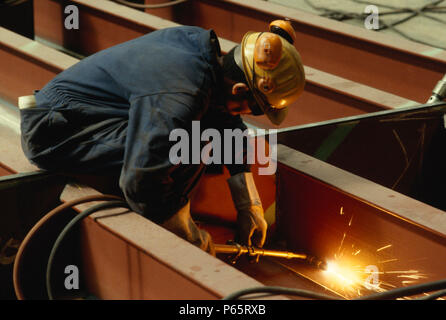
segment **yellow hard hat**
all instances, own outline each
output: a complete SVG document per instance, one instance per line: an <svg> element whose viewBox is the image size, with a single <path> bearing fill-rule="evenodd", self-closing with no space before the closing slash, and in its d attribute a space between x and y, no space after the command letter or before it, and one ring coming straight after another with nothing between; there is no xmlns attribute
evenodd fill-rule
<svg viewBox="0 0 446 320"><path fill-rule="evenodd" d="M249 32L244 35L241 45L236 48L234 56L236 62L243 71L247 80L249 86L260 108L268 117L272 123L278 125L283 121L288 111L288 106L296 100L303 91L305 83L305 77L304 68L299 54L293 44L294 38L294 30L288 21L278 20L270 24L270 32Z"/></svg>

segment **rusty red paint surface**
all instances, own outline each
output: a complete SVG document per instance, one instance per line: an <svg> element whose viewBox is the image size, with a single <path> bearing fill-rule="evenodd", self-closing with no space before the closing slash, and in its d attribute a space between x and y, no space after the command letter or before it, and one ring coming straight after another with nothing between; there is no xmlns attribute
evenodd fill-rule
<svg viewBox="0 0 446 320"><path fill-rule="evenodd" d="M343 174L342 170L330 169L328 165L315 159L306 161L315 161L312 166L320 171L327 172L327 179L321 180L298 170L287 165L279 164L277 192L277 221L279 232L285 237L289 250L302 251L330 260L341 262L345 261L364 270L368 265L376 266L382 274L381 280L396 287L401 287L411 283L419 283L446 278L446 272L442 264L446 257L446 236L439 231L435 231L427 227L430 217L420 215L420 219L424 219L426 225L416 223L405 214L409 202L413 202L412 208L418 207L417 212L434 211L441 215L441 211L403 196L389 189L376 185L370 189L373 193L368 196L355 194L333 185L335 181L347 186L355 185L358 190L368 184L372 185L371 181L352 179L350 174ZM446 226L444 223L437 228L442 229ZM390 199L392 208L387 205ZM302 168L309 163L302 163ZM309 276L315 278L310 271ZM410 273L415 277L411 280ZM358 184L361 180L364 185Z"/></svg>
<svg viewBox="0 0 446 320"><path fill-rule="evenodd" d="M1 163L0 164L0 176L6 176L11 174L16 173L14 170L5 165Z"/></svg>

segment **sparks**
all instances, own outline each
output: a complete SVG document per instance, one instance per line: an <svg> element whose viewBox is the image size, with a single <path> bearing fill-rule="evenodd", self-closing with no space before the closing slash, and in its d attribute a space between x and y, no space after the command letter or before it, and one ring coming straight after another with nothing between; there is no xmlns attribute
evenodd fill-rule
<svg viewBox="0 0 446 320"><path fill-rule="evenodd" d="M386 249L392 247L392 244L388 244L390 245L387 245L376 250L378 252Z"/></svg>
<svg viewBox="0 0 446 320"><path fill-rule="evenodd" d="M361 286L362 281L362 277L360 276L359 272L355 271L347 266L338 263L334 261L327 261L327 268L324 272L333 287L341 289L345 292L349 292L356 293Z"/></svg>
<svg viewBox="0 0 446 320"><path fill-rule="evenodd" d="M344 232L343 237L341 241L341 243L338 250L338 253L341 251L344 241L346 237L346 232Z"/></svg>
<svg viewBox="0 0 446 320"><path fill-rule="evenodd" d="M426 276L421 274L413 274L411 275L399 275L396 277L401 278L413 279L417 280L426 278Z"/></svg>
<svg viewBox="0 0 446 320"><path fill-rule="evenodd" d="M417 270L404 270L402 271L386 271L387 274L416 274L420 272Z"/></svg>
<svg viewBox="0 0 446 320"><path fill-rule="evenodd" d="M354 216L349 214L350 218L345 221L346 225L338 247L334 247L333 260L327 260L327 269L323 271L326 283L330 289L340 293L348 298L358 297L371 291L378 292L384 292L399 287L417 283L421 279L429 278L425 275L416 270L408 270L396 271L378 270L377 264L384 270L384 263L387 270L390 265L396 266L392 262L400 261L395 257L389 256L394 250L385 251L386 249L393 248L393 244L388 244L376 249L375 258L371 261L371 252L365 248L359 248L357 243L351 243L354 238L347 237L347 231L351 228ZM339 211L339 215L346 216L342 205Z"/></svg>
<svg viewBox="0 0 446 320"><path fill-rule="evenodd" d="M350 227L352 224L353 216L352 216L349 222L348 226Z"/></svg>
<svg viewBox="0 0 446 320"><path fill-rule="evenodd" d="M398 261L398 259L387 259L389 260L379 261L377 262L381 264L392 262Z"/></svg>

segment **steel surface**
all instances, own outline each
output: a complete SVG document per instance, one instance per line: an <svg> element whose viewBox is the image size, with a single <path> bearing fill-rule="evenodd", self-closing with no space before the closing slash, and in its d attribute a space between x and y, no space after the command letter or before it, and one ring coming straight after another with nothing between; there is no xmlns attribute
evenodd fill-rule
<svg viewBox="0 0 446 320"><path fill-rule="evenodd" d="M63 189L64 183L57 177L53 175L40 172L22 174L9 174L0 178L0 201L2 205L2 213L0 217L0 295L0 299L5 300L14 299L13 278L13 266L18 248L18 246L32 226L47 212L59 203L58 197ZM13 171L10 167L8 171ZM2 165L0 162L0 169Z"/></svg>
<svg viewBox="0 0 446 320"><path fill-rule="evenodd" d="M3 164L0 164L0 177L3 176L9 175L15 172L7 166Z"/></svg>
<svg viewBox="0 0 446 320"><path fill-rule="evenodd" d="M303 251L326 259L348 264L360 268L363 273L367 266L376 266L384 289L446 278L446 270L443 265L446 258L446 212L435 208L347 172L287 147L279 144L279 158L277 186L277 223L279 232L285 239L290 250ZM322 274L316 274L311 270L305 274L314 281L329 286ZM359 295L356 291L348 293L352 296Z"/></svg>
<svg viewBox="0 0 446 320"><path fill-rule="evenodd" d="M78 61L78 60L47 47L37 42L16 34L3 28L0 28L0 97L16 105L18 96L31 95L33 91L42 87L57 74Z"/></svg>
<svg viewBox="0 0 446 320"><path fill-rule="evenodd" d="M261 286L262 283L240 272L159 226L133 212L122 214L123 210L113 209L97 213L84 220L82 232L83 271L87 278L87 282L90 292L103 299L218 299L234 291L251 286ZM96 191L87 188L80 189L67 189L61 198L66 200ZM82 211L90 205L82 205L77 208ZM275 295L275 299L282 298Z"/></svg>
<svg viewBox="0 0 446 320"><path fill-rule="evenodd" d="M444 190L446 186L446 172L442 169L446 160L446 152L442 146L446 137L444 114L446 113L446 102L414 107L402 108L364 115L311 124L306 126L299 126L280 131L278 135L278 142L352 173L446 211L446 200L444 196Z"/></svg>

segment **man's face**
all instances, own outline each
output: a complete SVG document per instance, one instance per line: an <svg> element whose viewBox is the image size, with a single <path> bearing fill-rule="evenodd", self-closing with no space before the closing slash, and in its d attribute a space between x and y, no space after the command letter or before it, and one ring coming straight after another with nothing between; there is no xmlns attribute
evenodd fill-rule
<svg viewBox="0 0 446 320"><path fill-rule="evenodd" d="M254 98L250 92L249 88L246 84L242 83L235 83L231 82L227 87L227 91L226 107L229 113L233 115L251 114L250 106L256 103Z"/></svg>

